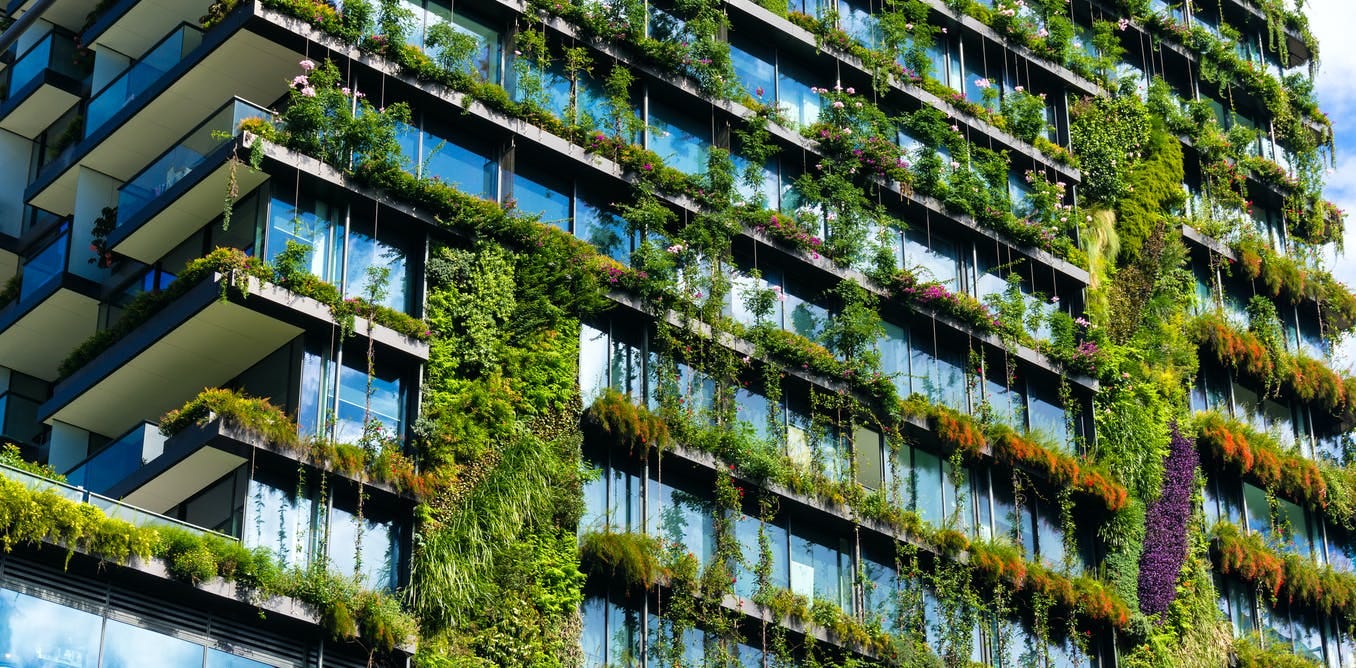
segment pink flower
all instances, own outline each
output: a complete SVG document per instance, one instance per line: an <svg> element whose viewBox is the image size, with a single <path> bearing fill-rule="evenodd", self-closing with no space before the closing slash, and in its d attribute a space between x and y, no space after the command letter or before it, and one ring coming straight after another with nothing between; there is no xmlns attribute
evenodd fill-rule
<svg viewBox="0 0 1356 668"><path fill-rule="evenodd" d="M314 88L310 86L304 86L300 91L301 94L306 97L316 97L316 92Z"/></svg>
<svg viewBox="0 0 1356 668"><path fill-rule="evenodd" d="M846 93L850 95L855 94L855 91L853 87L849 87L847 88L846 89Z"/></svg>
<svg viewBox="0 0 1356 668"><path fill-rule="evenodd" d="M305 72L312 71L316 66L314 62L309 59L304 59L299 62L300 68Z"/></svg>
<svg viewBox="0 0 1356 668"><path fill-rule="evenodd" d="M303 87L309 85L308 77L305 75L296 75L291 82L292 87Z"/></svg>

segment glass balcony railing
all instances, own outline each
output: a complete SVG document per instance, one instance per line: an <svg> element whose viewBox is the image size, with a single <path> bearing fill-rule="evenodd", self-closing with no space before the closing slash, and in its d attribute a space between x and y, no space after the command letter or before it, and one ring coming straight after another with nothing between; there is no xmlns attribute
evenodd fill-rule
<svg viewBox="0 0 1356 668"><path fill-rule="evenodd" d="M109 517L123 520L138 526L164 526L175 527L201 535L214 535L234 542L235 538L117 501L75 486L54 481L4 464L0 464L0 475L23 484L31 489L39 491L51 491L70 501L94 505Z"/></svg>
<svg viewBox="0 0 1356 668"><path fill-rule="evenodd" d="M146 422L139 425L78 464L65 474L69 483L95 492L103 492L120 482L163 451L165 437L161 435L156 425Z"/></svg>
<svg viewBox="0 0 1356 668"><path fill-rule="evenodd" d="M45 247L26 261L23 266L19 298L18 302L23 302L53 281L59 279L66 269L70 243L70 232L68 226L60 234Z"/></svg>
<svg viewBox="0 0 1356 668"><path fill-rule="evenodd" d="M44 70L51 69L77 80L83 77L76 64L76 52L75 41L71 36L50 33L19 57L10 71L9 84L6 93L7 97L13 95L41 75Z"/></svg>
<svg viewBox="0 0 1356 668"><path fill-rule="evenodd" d="M24 208L22 223L21 235L37 229L44 229L55 224L58 221L62 220L63 216L26 204Z"/></svg>
<svg viewBox="0 0 1356 668"><path fill-rule="evenodd" d="M102 89L90 100L86 115L85 137L88 137L101 127L119 111L146 90L202 42L202 30L184 23L164 38L140 59Z"/></svg>
<svg viewBox="0 0 1356 668"><path fill-rule="evenodd" d="M233 137L241 122L249 118L270 118L270 112L246 101L236 98L227 103L150 165L119 188L117 224L121 225L198 167L209 154Z"/></svg>

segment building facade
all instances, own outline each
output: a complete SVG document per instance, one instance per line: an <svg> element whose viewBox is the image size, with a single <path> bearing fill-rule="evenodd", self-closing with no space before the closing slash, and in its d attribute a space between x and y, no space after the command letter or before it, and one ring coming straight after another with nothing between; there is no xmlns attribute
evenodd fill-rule
<svg viewBox="0 0 1356 668"><path fill-rule="evenodd" d="M20 666L582 665L587 666L1356 666L1356 473L1348 465L1356 381L1329 367L1332 345L1356 324L1356 299L1320 265L1324 249L1341 238L1342 213L1321 197L1332 133L1311 92L1317 49L1301 13L1277 0L792 0L347 0L11 0L0 121L0 418L5 439L0 664Z"/></svg>

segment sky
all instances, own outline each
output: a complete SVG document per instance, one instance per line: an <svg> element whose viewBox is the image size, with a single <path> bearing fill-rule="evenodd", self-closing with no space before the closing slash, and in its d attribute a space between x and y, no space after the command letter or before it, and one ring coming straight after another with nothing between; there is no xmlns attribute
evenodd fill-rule
<svg viewBox="0 0 1356 668"><path fill-rule="evenodd" d="M1309 18L1311 30L1319 42L1320 64L1316 84L1320 107L1332 120L1335 134L1336 164L1326 178L1325 196L1349 213L1344 234L1345 254L1333 254L1327 258L1328 267L1340 281L1356 290L1356 76L1356 35L1356 0L1307 0L1305 10ZM1356 336L1348 335L1336 352L1335 366L1348 369L1356 368Z"/></svg>

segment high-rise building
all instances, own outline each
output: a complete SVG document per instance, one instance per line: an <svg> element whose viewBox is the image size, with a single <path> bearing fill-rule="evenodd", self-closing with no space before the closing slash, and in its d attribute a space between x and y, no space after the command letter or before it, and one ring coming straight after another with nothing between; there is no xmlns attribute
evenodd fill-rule
<svg viewBox="0 0 1356 668"><path fill-rule="evenodd" d="M1356 422L1356 380L1331 369L1331 347L1356 324L1356 299L1321 266L1344 216L1321 196L1333 134L1312 93L1317 48L1301 11L1277 0L342 0L10 0L0 47L0 436L0 663L4 666L1023 666L1356 666L1356 481L1346 433Z"/></svg>

